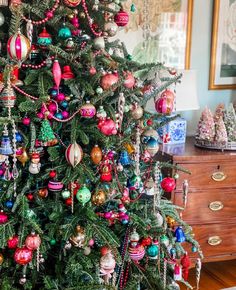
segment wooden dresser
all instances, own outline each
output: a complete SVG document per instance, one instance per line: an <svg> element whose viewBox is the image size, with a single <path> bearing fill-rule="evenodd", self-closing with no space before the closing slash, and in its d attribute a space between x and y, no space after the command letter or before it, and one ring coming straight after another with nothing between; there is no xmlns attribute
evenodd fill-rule
<svg viewBox="0 0 236 290"><path fill-rule="evenodd" d="M183 220L192 226L196 240L200 243L204 256L204 262L224 260L236 258L236 152L224 152L202 149L194 146L194 138L187 138L186 145L167 145L164 151L171 157L174 163L190 171L191 175L185 173L179 172L179 178L177 181L176 189L172 195L173 202L178 205L183 206L183 201L182 188L184 179L188 180L189 186L188 200L186 208L182 213Z"/></svg>

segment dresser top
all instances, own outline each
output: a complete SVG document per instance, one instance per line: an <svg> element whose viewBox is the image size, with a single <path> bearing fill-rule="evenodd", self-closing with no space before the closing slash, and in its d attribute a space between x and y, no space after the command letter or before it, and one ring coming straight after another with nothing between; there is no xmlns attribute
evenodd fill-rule
<svg viewBox="0 0 236 290"><path fill-rule="evenodd" d="M195 146L194 143L194 137L187 137L186 143L184 144L168 145L169 144L164 145L164 150L163 150L166 154L171 155L172 158L174 162L201 162L228 161L230 160L236 162L236 151L227 151L213 150L200 148Z"/></svg>

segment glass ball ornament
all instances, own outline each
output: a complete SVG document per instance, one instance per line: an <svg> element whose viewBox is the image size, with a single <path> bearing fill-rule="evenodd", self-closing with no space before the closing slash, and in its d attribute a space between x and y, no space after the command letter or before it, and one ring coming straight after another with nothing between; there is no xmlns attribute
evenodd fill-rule
<svg viewBox="0 0 236 290"><path fill-rule="evenodd" d="M82 203L83 207L91 198L91 192L85 185L81 187L78 191L76 195L77 200L81 203Z"/></svg>
<svg viewBox="0 0 236 290"><path fill-rule="evenodd" d="M148 142L150 139L151 138L156 139L154 140L158 140L159 138L158 132L155 130L151 128L147 128L149 129L146 129L142 135L141 139L144 144Z"/></svg>
<svg viewBox="0 0 236 290"><path fill-rule="evenodd" d="M17 248L14 254L14 259L16 263L22 265L26 265L30 262L32 261L33 255L33 251L24 246L25 247L19 248Z"/></svg>
<svg viewBox="0 0 236 290"><path fill-rule="evenodd" d="M38 197L42 198L46 198L48 195L48 189L46 188L41 188L43 189L39 189L37 192Z"/></svg>
<svg viewBox="0 0 236 290"><path fill-rule="evenodd" d="M94 48L98 50L105 49L105 41L104 37L98 37L94 39L93 44Z"/></svg>
<svg viewBox="0 0 236 290"><path fill-rule="evenodd" d="M114 22L110 21L106 23L105 22L104 28L104 32L106 32L109 37L114 37L117 33L118 29L118 25Z"/></svg>
<svg viewBox="0 0 236 290"><path fill-rule="evenodd" d="M61 192L61 195L63 199L67 199L70 198L71 194L72 193L68 190L65 190Z"/></svg>
<svg viewBox="0 0 236 290"><path fill-rule="evenodd" d="M9 238L7 242L7 245L9 249L13 249L17 248L19 240L18 236L16 235L14 236Z"/></svg>
<svg viewBox="0 0 236 290"><path fill-rule="evenodd" d="M131 160L129 155L127 151L125 150L123 150L120 154L120 156L118 162L119 163L123 166L127 166L131 164Z"/></svg>
<svg viewBox="0 0 236 290"><path fill-rule="evenodd" d="M63 0L63 3L69 7L70 7L74 8L80 4L81 0Z"/></svg>
<svg viewBox="0 0 236 290"><path fill-rule="evenodd" d="M116 86L114 86L118 83L119 79L118 74L114 73L108 73L104 75L103 75L101 79L100 84L103 90L108 90L112 89L115 90L116 88Z"/></svg>
<svg viewBox="0 0 236 290"><path fill-rule="evenodd" d="M38 35L37 42L37 44L43 48L45 48L50 45L52 44L52 39L51 35L47 32L46 28L44 27L42 32Z"/></svg>
<svg viewBox="0 0 236 290"><path fill-rule="evenodd" d="M125 11L121 9L115 16L114 19L115 23L120 27L123 27L127 25L129 21L129 14Z"/></svg>
<svg viewBox="0 0 236 290"><path fill-rule="evenodd" d="M2 265L4 261L4 257L2 253L0 253L0 267Z"/></svg>
<svg viewBox="0 0 236 290"><path fill-rule="evenodd" d="M176 242L181 243L185 241L186 239L185 234L182 228L183 227L177 227L175 231Z"/></svg>
<svg viewBox="0 0 236 290"><path fill-rule="evenodd" d="M167 89L163 92L162 92L160 97L163 98L169 99L170 101L174 102L175 98L175 96L174 92L168 89Z"/></svg>
<svg viewBox="0 0 236 290"><path fill-rule="evenodd" d="M107 119L100 119L97 126L98 128L101 132L102 133L107 136L116 135L117 133L116 123L111 119L109 118L105 118Z"/></svg>
<svg viewBox="0 0 236 290"><path fill-rule="evenodd" d="M174 108L174 102L172 100L165 97L161 97L155 101L155 108L158 113L167 114L171 114Z"/></svg>
<svg viewBox="0 0 236 290"><path fill-rule="evenodd" d="M103 154L102 156L102 151L100 147L97 145L95 145L92 149L90 155L92 162L96 165L97 165L101 162L102 158Z"/></svg>
<svg viewBox="0 0 236 290"><path fill-rule="evenodd" d="M92 199L92 203L97 206L100 206L104 204L106 200L106 193L102 190L101 189L99 190L95 193L93 194Z"/></svg>
<svg viewBox="0 0 236 290"><path fill-rule="evenodd" d="M86 105L85 103L80 109L80 113L81 117L89 119L94 117L96 114L96 110L95 106L90 103L90 101L86 101Z"/></svg>
<svg viewBox="0 0 236 290"><path fill-rule="evenodd" d="M64 40L65 40L72 37L72 34L70 28L65 25L65 23L64 22L63 27L60 28L58 32L58 37Z"/></svg>
<svg viewBox="0 0 236 290"><path fill-rule="evenodd" d="M48 184L48 189L53 192L60 192L63 188L64 186L62 182L58 181L56 181L50 180Z"/></svg>
<svg viewBox="0 0 236 290"><path fill-rule="evenodd" d="M41 243L41 239L39 235L34 233L31 233L31 234L27 236L25 242L25 246L29 249L33 251L38 249L40 247Z"/></svg>
<svg viewBox="0 0 236 290"><path fill-rule="evenodd" d="M8 209L12 209L14 204L15 203L11 200L7 200L5 203L5 205Z"/></svg>
<svg viewBox="0 0 236 290"><path fill-rule="evenodd" d="M123 83L126 88L131 89L134 87L135 83L135 79L132 73L130 72L124 72L125 80L124 78L124 83Z"/></svg>
<svg viewBox="0 0 236 290"><path fill-rule="evenodd" d="M56 245L56 243L57 243L55 239L51 239L50 242L51 247L52 246Z"/></svg>
<svg viewBox="0 0 236 290"><path fill-rule="evenodd" d="M142 107L138 105L137 106L133 106L135 107L131 110L131 115L133 119L138 120L142 118L144 113L144 111Z"/></svg>
<svg viewBox="0 0 236 290"><path fill-rule="evenodd" d="M131 178L129 178L127 182L127 186L129 189L130 190L138 190L142 188L143 184L140 176L138 176L134 174Z"/></svg>
<svg viewBox="0 0 236 290"><path fill-rule="evenodd" d="M172 192L175 188L176 184L175 179L171 177L165 177L161 182L161 187L164 191L168 193Z"/></svg>
<svg viewBox="0 0 236 290"><path fill-rule="evenodd" d="M169 239L166 235L162 235L160 238L160 243L166 246L167 247L168 247L170 243Z"/></svg>
<svg viewBox="0 0 236 290"><path fill-rule="evenodd" d="M80 145L75 142L74 143L69 145L66 150L65 154L67 162L73 167L76 167L81 161L83 157L83 151Z"/></svg>
<svg viewBox="0 0 236 290"><path fill-rule="evenodd" d="M197 248L196 246L192 245L191 250L193 253L196 253L198 249Z"/></svg>
<svg viewBox="0 0 236 290"><path fill-rule="evenodd" d="M8 219L8 215L2 211L0 213L0 225L3 224L7 223Z"/></svg>
<svg viewBox="0 0 236 290"><path fill-rule="evenodd" d="M157 245L155 245L153 244L149 246L146 251L149 258L152 259L157 259L158 255L158 253L159 249Z"/></svg>
<svg viewBox="0 0 236 290"><path fill-rule="evenodd" d="M63 116L61 112L57 112L54 116L56 118L62 120L63 118Z"/></svg>
<svg viewBox="0 0 236 290"><path fill-rule="evenodd" d="M154 157L156 153L157 153L159 149L159 145L157 140L153 138L150 138L146 144L146 149L151 156Z"/></svg>
<svg viewBox="0 0 236 290"><path fill-rule="evenodd" d="M23 141L23 137L22 134L21 134L18 132L15 133L15 138L17 142L22 142Z"/></svg>
<svg viewBox="0 0 236 290"><path fill-rule="evenodd" d="M75 247L82 248L84 247L86 238L84 230L79 224L76 228L76 233L72 236L70 237L70 241Z"/></svg>
<svg viewBox="0 0 236 290"><path fill-rule="evenodd" d="M140 244L139 244L135 247L129 247L128 251L129 253L130 258L135 262L137 262L144 258L145 252L145 248Z"/></svg>

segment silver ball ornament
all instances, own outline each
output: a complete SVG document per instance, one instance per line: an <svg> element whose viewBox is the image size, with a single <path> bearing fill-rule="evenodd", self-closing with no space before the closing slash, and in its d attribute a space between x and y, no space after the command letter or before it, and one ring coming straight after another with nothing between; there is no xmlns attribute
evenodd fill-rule
<svg viewBox="0 0 236 290"><path fill-rule="evenodd" d="M91 248L88 246L84 248L84 255L87 256L91 253Z"/></svg>
<svg viewBox="0 0 236 290"><path fill-rule="evenodd" d="M112 37L115 36L118 30L118 25L114 22L107 22L104 26L104 30L108 35L108 36Z"/></svg>
<svg viewBox="0 0 236 290"><path fill-rule="evenodd" d="M94 39L94 43L93 44L94 48L100 50L100 49L104 49L105 47L105 41L103 37L98 37Z"/></svg>
<svg viewBox="0 0 236 290"><path fill-rule="evenodd" d="M24 285L25 284L27 280L25 275L23 275L23 277L19 279L19 284Z"/></svg>

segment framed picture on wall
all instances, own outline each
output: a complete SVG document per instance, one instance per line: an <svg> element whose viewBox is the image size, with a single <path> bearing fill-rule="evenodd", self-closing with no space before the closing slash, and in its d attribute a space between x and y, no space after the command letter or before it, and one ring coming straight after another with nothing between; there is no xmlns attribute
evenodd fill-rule
<svg viewBox="0 0 236 290"><path fill-rule="evenodd" d="M153 62L160 62L165 63L166 66L178 69L189 69L190 65L191 34L192 26L193 0L129 0L123 4L123 9L129 13L129 23L126 28L120 31L117 36L120 39L124 42L128 51L132 56L134 60L142 63ZM135 11L131 12L130 8L131 4L135 7Z"/></svg>
<svg viewBox="0 0 236 290"><path fill-rule="evenodd" d="M211 56L210 70L209 89L213 90L224 89L236 89L236 0L214 0L213 17L212 35Z"/></svg>

